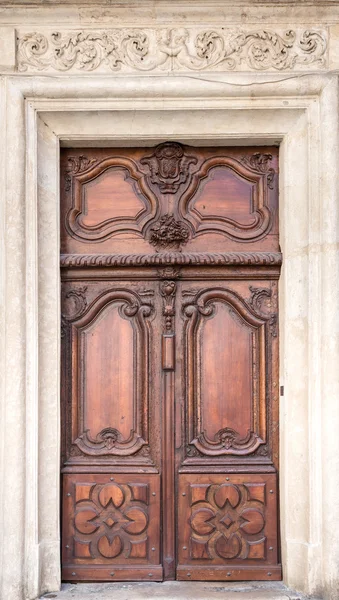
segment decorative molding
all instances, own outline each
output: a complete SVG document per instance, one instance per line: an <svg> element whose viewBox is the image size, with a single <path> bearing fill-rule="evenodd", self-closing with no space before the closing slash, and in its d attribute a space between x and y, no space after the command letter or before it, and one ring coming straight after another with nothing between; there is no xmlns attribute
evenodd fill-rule
<svg viewBox="0 0 339 600"><path fill-rule="evenodd" d="M247 455L255 452L259 446L266 442L266 423L263 428L266 397L262 385L266 372L264 336L259 332L265 324L267 317L257 315L244 300L241 296L234 292L225 288L212 288L201 291L187 304L183 304L183 313L187 320L184 327L184 347L186 382L185 380L188 430L187 435L189 446L194 447L203 455L213 457L231 455ZM202 373L204 368L201 355L202 339L199 335L202 330L201 323L205 318L213 318L217 314L216 304L221 302L228 305L231 316L239 320L239 324L252 330L251 350L252 356L253 402L250 427L245 436L230 428L224 428L216 431L210 439L206 432L205 422L206 416L203 411L204 399L201 386ZM189 457L195 457L190 451Z"/></svg>
<svg viewBox="0 0 339 600"><path fill-rule="evenodd" d="M189 228L181 221L177 221L173 215L167 214L161 217L150 229L150 236L149 240L151 244L155 246L157 250L165 248L173 248L176 250L180 249L181 245L186 244L189 238Z"/></svg>
<svg viewBox="0 0 339 600"><path fill-rule="evenodd" d="M70 316L67 322L72 324L73 328L71 350L76 370L82 362L87 359L84 355L87 345L85 338L86 333L94 324L99 315L103 315L105 309L115 303L122 318L126 318L135 324L134 350L137 366L135 375L134 396L133 402L135 409L131 419L129 436L125 438L117 428L109 426L93 435L84 419L85 387L83 382L72 392L74 399L80 407L81 417L76 426L78 431L71 442L85 454L92 456L127 456L136 454L143 446L148 445L149 375L149 355L150 351L149 330L146 320L152 313L153 309L149 302L144 302L137 292L122 288L104 291L90 303L83 304L82 311ZM71 290L66 297L74 296L77 300L80 295ZM79 289L84 293L85 288ZM74 384L73 378L70 383Z"/></svg>
<svg viewBox="0 0 339 600"><path fill-rule="evenodd" d="M70 164L65 174L66 191L72 187L71 205L65 217L65 226L69 235L78 240L89 242L98 242L109 238L113 235L119 234L123 231L128 234L133 233L139 236L145 235L145 228L147 224L156 218L158 207L157 197L149 187L147 174L141 171L137 162L126 157L108 157L101 160L89 159L83 155L70 157ZM88 209L83 191L85 186L110 168L122 170L125 174L125 179L130 183L136 196L140 194L142 198L141 209L136 209L135 214L127 216L112 214L110 218L90 224L85 220Z"/></svg>
<svg viewBox="0 0 339 600"><path fill-rule="evenodd" d="M270 252L231 252L227 253L181 252L161 252L154 254L90 254L86 255L78 254L62 254L60 260L60 265L62 268L105 267L127 267L140 265L144 266L189 265L207 265L250 266L254 265L263 266L280 266L282 263L282 254Z"/></svg>
<svg viewBox="0 0 339 600"><path fill-rule="evenodd" d="M247 159L247 164L243 161L227 155L221 156L217 155L206 158L192 174L189 184L183 192L178 204L178 216L189 223L194 233L194 237L204 234L221 233L230 239L243 242L256 241L264 237L271 229L273 224L272 209L267 192L268 176L272 177L272 173L266 173L269 168L267 164L269 159L259 154L262 158L257 158L253 155ZM204 193L201 183L204 179L208 179L213 176L213 171L220 168L232 172L249 185L248 194L251 199L249 203L247 217L251 217L250 223L245 220L241 211L232 216L225 211L216 216L210 206L210 199ZM203 199L206 210L201 212L197 206L196 202Z"/></svg>
<svg viewBox="0 0 339 600"><path fill-rule="evenodd" d="M146 71L201 71L222 70L262 71L273 70L278 71L301 70L309 65L319 69L326 67L328 50L327 35L324 29L306 29L300 28L276 31L261 29L246 29L225 27L209 29L191 28L146 29L134 28L123 28L92 30L52 31L19 33L17 41L17 66L19 71L43 71L48 69L63 72L74 70L82 72L105 71L121 72Z"/></svg>

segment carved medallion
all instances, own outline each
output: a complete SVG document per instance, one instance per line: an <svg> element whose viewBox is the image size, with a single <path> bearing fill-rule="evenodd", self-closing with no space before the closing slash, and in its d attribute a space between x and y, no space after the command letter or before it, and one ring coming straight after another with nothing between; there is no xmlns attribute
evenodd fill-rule
<svg viewBox="0 0 339 600"><path fill-rule="evenodd" d="M184 154L184 150L180 144L170 142L166 142L156 147L154 154L152 156L143 158L140 163L149 167L150 173L149 179L151 183L159 186L160 192L166 194L173 194L177 192L181 184L186 182L190 173L189 169L190 165L197 163L197 158L192 156L188 156Z"/></svg>

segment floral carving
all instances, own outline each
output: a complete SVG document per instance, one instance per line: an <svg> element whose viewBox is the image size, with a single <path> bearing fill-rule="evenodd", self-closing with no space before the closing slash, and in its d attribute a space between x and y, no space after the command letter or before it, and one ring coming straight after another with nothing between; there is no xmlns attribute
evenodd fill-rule
<svg viewBox="0 0 339 600"><path fill-rule="evenodd" d="M76 174L80 173L88 169L94 165L98 161L95 159L90 159L83 155L77 157L73 156L68 158L69 165L65 173L65 191L69 191L71 188L72 176Z"/></svg>
<svg viewBox="0 0 339 600"><path fill-rule="evenodd" d="M285 71L303 67L310 64L319 68L325 66L327 55L327 38L325 30L287 30L278 32L261 29L246 30L230 28L202 29L174 28L156 30L116 28L105 30L81 30L69 32L35 32L23 34L18 38L18 67L19 71L53 69L59 71L67 71L74 69L87 72L98 69L116 71L171 71L180 70L203 71L215 69L222 70L252 70L261 71L270 70Z"/></svg>
<svg viewBox="0 0 339 600"><path fill-rule="evenodd" d="M150 229L150 235L149 242L159 250L163 248L172 248L179 250L181 245L186 244L189 238L189 230L187 226L180 221L175 220L174 216L170 214L164 214Z"/></svg>
<svg viewBox="0 0 339 600"><path fill-rule="evenodd" d="M257 172L266 174L267 184L269 189L273 189L274 185L275 170L268 165L272 159L272 154L266 153L255 153L250 157L243 157L242 162L248 167L253 170Z"/></svg>
<svg viewBox="0 0 339 600"><path fill-rule="evenodd" d="M173 194L177 192L181 184L187 181L189 174L189 165L197 163L197 158L190 156L186 156L181 145L176 143L168 142L158 145L152 156L141 159L140 164L147 165L150 171L150 179L151 183L158 185L161 193L168 194Z"/></svg>

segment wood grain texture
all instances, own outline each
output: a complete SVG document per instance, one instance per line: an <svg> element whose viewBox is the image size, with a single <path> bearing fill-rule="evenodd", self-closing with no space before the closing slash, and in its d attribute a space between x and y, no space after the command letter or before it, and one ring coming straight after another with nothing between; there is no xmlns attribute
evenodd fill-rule
<svg viewBox="0 0 339 600"><path fill-rule="evenodd" d="M62 149L61 156L61 339L62 343L61 380L63 511L62 523L63 578L68 581L91 581L185 579L222 580L279 579L281 575L278 538L278 388L278 281L282 259L279 246L278 215L278 148L200 148L168 142L153 148Z"/></svg>

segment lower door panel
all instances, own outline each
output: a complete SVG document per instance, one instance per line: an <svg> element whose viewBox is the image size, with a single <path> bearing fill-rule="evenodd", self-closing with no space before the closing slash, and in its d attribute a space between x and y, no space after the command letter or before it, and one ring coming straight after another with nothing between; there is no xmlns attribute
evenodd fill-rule
<svg viewBox="0 0 339 600"><path fill-rule="evenodd" d="M179 542L177 578L181 580L236 580L266 579L281 580L281 567L277 565L278 557L277 522L277 495L276 474L228 474L187 474L179 476L178 527Z"/></svg>
<svg viewBox="0 0 339 600"><path fill-rule="evenodd" d="M62 578L67 581L162 580L162 568L160 564L160 475L118 474L63 474L63 525Z"/></svg>

